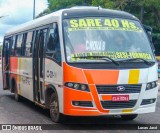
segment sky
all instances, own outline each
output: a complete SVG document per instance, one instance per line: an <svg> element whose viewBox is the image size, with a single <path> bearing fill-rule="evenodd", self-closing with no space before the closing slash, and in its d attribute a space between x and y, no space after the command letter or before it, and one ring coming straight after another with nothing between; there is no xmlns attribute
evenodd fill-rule
<svg viewBox="0 0 160 133"><path fill-rule="evenodd" d="M4 35L6 31L16 26L31 20L33 19L33 2L34 0L0 0L0 16L4 16L4 17L0 19L0 45L2 45ZM37 15L47 8L48 4L47 0L35 0L36 3L35 12L36 17Z"/></svg>

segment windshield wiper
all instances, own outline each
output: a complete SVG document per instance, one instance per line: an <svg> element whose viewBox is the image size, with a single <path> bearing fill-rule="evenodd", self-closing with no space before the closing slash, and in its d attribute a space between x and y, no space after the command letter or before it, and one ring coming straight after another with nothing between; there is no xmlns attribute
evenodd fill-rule
<svg viewBox="0 0 160 133"><path fill-rule="evenodd" d="M84 59L82 58L86 59L94 58L95 59L96 57L97 60L103 60L110 61L116 65L118 65L120 64L111 58L107 56L80 56L78 57L71 57L74 58L79 58ZM99 58L100 59L98 59L98 58ZM91 59L91 60L92 60L93 59Z"/></svg>
<svg viewBox="0 0 160 133"><path fill-rule="evenodd" d="M119 61L125 62L129 61L140 60L144 62L145 64L150 65L151 65L151 62L148 61L144 59L140 58L133 58L129 59L121 60Z"/></svg>

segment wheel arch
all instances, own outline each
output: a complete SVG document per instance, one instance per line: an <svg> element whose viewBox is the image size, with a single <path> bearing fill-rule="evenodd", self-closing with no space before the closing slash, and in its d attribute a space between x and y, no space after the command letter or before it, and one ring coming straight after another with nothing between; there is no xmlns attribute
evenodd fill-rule
<svg viewBox="0 0 160 133"><path fill-rule="evenodd" d="M48 84L50 85L47 85L45 92L45 105L48 109L49 108L50 100L52 93L55 93L57 96L58 98L58 92L57 94L56 87L54 85Z"/></svg>
<svg viewBox="0 0 160 133"><path fill-rule="evenodd" d="M12 76L10 81L11 85L11 89L10 87L12 93L14 93L16 85L16 81L14 77L15 76Z"/></svg>

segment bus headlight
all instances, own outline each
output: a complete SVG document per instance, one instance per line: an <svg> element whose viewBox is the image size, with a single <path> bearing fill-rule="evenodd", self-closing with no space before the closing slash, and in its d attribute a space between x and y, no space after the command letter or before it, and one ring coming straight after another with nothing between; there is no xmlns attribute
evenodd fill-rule
<svg viewBox="0 0 160 133"><path fill-rule="evenodd" d="M65 83L65 86L70 88L78 90L85 91L89 92L90 91L88 85L79 83L66 82L68 83Z"/></svg>
<svg viewBox="0 0 160 133"><path fill-rule="evenodd" d="M73 83L68 83L68 87L72 88L74 85Z"/></svg>
<svg viewBox="0 0 160 133"><path fill-rule="evenodd" d="M81 90L85 91L87 88L87 86L85 85L81 85Z"/></svg>
<svg viewBox="0 0 160 133"><path fill-rule="evenodd" d="M146 90L152 89L156 87L157 87L157 82L156 81L152 81L154 82L147 83L146 88Z"/></svg>
<svg viewBox="0 0 160 133"><path fill-rule="evenodd" d="M75 83L73 88L78 90L80 87L80 85L76 83Z"/></svg>

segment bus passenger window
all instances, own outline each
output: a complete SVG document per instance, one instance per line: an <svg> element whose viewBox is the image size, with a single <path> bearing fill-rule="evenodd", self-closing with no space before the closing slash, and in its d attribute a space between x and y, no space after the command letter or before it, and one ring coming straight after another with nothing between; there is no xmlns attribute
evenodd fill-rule
<svg viewBox="0 0 160 133"><path fill-rule="evenodd" d="M19 34L17 38L16 49L15 50L15 54L16 56L20 56L21 54L21 50L22 44L23 34Z"/></svg>
<svg viewBox="0 0 160 133"><path fill-rule="evenodd" d="M13 36L11 43L11 54L9 55L14 56L15 54L15 46L17 38L16 36Z"/></svg>
<svg viewBox="0 0 160 133"><path fill-rule="evenodd" d="M26 56L32 56L32 40L33 32L29 32L28 31L25 45L25 49L24 54Z"/></svg>
<svg viewBox="0 0 160 133"><path fill-rule="evenodd" d="M47 44L46 52L46 56L54 59L59 63L61 63L61 54L60 45L59 38L58 29L56 26L54 29L50 29L49 38Z"/></svg>

